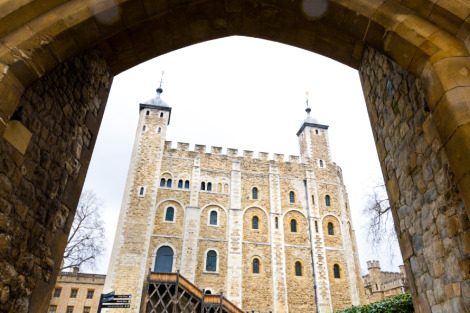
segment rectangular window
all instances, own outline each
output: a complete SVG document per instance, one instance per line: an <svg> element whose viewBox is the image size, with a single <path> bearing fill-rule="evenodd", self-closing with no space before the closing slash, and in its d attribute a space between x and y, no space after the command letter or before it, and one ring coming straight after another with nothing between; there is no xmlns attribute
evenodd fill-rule
<svg viewBox="0 0 470 313"><path fill-rule="evenodd" d="M84 307L83 312L84 313L90 313L91 312L91 308L89 307Z"/></svg>
<svg viewBox="0 0 470 313"><path fill-rule="evenodd" d="M76 298L78 293L78 289L72 289L70 294L70 298Z"/></svg>
<svg viewBox="0 0 470 313"><path fill-rule="evenodd" d="M66 313L73 313L74 307L72 306L67 306Z"/></svg>
<svg viewBox="0 0 470 313"><path fill-rule="evenodd" d="M61 288L55 288L54 290L53 297L60 297L61 292Z"/></svg>
<svg viewBox="0 0 470 313"><path fill-rule="evenodd" d="M94 290L88 290L87 293L87 297L85 298L89 299L92 299L94 295Z"/></svg>
<svg viewBox="0 0 470 313"><path fill-rule="evenodd" d="M57 306L55 305L51 305L49 308L49 309L48 313L56 313L57 309Z"/></svg>

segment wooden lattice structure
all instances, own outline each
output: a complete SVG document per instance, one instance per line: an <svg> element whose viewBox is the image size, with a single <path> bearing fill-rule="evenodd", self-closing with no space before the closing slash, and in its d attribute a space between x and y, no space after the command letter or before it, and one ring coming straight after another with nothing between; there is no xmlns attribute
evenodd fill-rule
<svg viewBox="0 0 470 313"><path fill-rule="evenodd" d="M208 294L198 288L193 284L178 273L158 273L149 271L147 286L147 292L145 301L146 313L242 313L244 312L223 296L222 292L219 294Z"/></svg>

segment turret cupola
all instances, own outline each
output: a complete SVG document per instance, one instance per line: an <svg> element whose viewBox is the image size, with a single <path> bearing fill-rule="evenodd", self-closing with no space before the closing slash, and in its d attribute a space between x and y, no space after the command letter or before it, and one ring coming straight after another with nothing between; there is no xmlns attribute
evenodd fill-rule
<svg viewBox="0 0 470 313"><path fill-rule="evenodd" d="M168 111L169 113L168 124L169 124L171 113L171 107L165 102L161 99L161 94L163 93L162 84L162 80L164 72L162 70L162 78L161 78L159 87L156 90L157 94L155 97L148 100L140 104L140 110L147 109L155 109L163 111Z"/></svg>

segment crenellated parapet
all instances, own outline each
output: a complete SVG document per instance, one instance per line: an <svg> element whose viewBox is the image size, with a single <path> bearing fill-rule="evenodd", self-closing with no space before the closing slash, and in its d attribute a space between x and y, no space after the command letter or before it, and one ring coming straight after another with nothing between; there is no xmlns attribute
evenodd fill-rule
<svg viewBox="0 0 470 313"><path fill-rule="evenodd" d="M194 144L194 149L190 150L190 143L178 142L177 141L176 148L173 147L173 141L165 141L165 152L174 153L180 156L195 157L199 154L208 157L220 157L237 159L241 162L245 161L249 162L256 161L262 161L272 163L306 164L301 161L300 157L295 155L290 155L286 158L284 154L277 153L273 153L270 159L270 153L266 152L259 152L256 154L251 150L242 150L242 154L240 157L238 149L230 148L226 148L226 153L222 153L223 148L218 146L210 146L210 152L207 152L207 145Z"/></svg>

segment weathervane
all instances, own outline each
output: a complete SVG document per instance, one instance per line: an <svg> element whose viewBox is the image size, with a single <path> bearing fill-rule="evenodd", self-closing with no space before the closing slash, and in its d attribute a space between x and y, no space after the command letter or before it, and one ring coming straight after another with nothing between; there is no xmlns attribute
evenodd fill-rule
<svg viewBox="0 0 470 313"><path fill-rule="evenodd" d="M163 92L162 86L163 74L164 76L164 71L162 71L161 74L161 78L159 87L157 89L157 93L159 94Z"/></svg>
<svg viewBox="0 0 470 313"><path fill-rule="evenodd" d="M306 106L307 106L305 111L306 111L309 116L310 114L311 108L309 106L308 101L308 97L309 93L310 92L306 91Z"/></svg>

